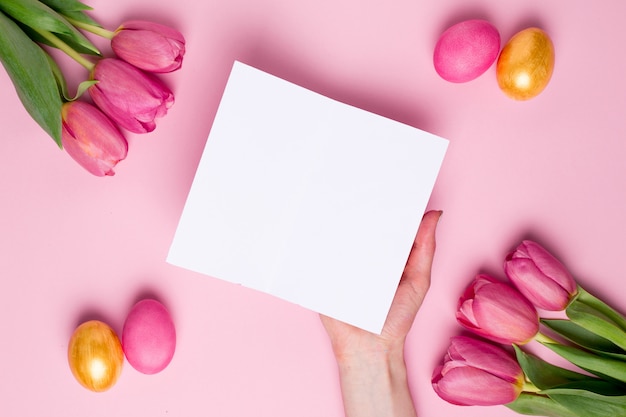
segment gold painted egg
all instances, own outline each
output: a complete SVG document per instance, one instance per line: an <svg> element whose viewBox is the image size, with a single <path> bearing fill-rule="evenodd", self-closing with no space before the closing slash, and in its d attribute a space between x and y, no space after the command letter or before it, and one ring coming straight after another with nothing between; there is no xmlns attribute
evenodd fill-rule
<svg viewBox="0 0 626 417"><path fill-rule="evenodd" d="M500 54L497 62L496 73L498 84L502 91L511 98L518 100L529 100L542 92L550 81L553 72L555 60L554 46L547 33L540 29L532 27L523 30L514 35L505 45Z"/></svg>
<svg viewBox="0 0 626 417"><path fill-rule="evenodd" d="M115 384L121 372L124 360L124 355L120 341L114 330L106 324L97 320L92 320L81 324L74 332L70 340L68 348L68 359L70 368L77 381L86 388L92 391L99 392L107 390Z"/></svg>

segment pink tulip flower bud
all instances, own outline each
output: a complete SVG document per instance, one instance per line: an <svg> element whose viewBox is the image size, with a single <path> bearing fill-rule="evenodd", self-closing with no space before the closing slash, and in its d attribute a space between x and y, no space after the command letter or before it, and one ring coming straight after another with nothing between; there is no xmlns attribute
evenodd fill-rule
<svg viewBox="0 0 626 417"><path fill-rule="evenodd" d="M525 240L511 253L507 256L504 265L505 273L514 285L538 308L550 311L559 311L564 310L572 299L577 293L577 285L570 273L556 258L536 242Z"/></svg>
<svg viewBox="0 0 626 417"><path fill-rule="evenodd" d="M451 337L451 343L442 365L438 366L434 371L432 379L432 385L436 393L443 399L455 405L471 405L486 406L507 404L516 400L522 391L524 383L524 375L522 369L513 357L506 351L498 346L471 338L462 336Z"/></svg>
<svg viewBox="0 0 626 417"><path fill-rule="evenodd" d="M89 172L97 176L114 175L113 167L120 161L126 158L128 149L127 141L123 135L109 118L93 105L79 101L73 101L62 105L62 144L64 148L71 157Z"/></svg>
<svg viewBox="0 0 626 417"><path fill-rule="evenodd" d="M175 71L181 67L185 50L185 39L180 32L172 28L152 22L135 20L125 22L115 31L111 43L112 49L119 58L143 70L158 73L163 73Z"/></svg>
<svg viewBox="0 0 626 417"><path fill-rule="evenodd" d="M539 318L537 310L521 293L511 286L484 274L478 274L459 300L456 316L457 320L461 325L479 335L499 343L522 345L532 340L539 330Z"/></svg>
<svg viewBox="0 0 626 417"><path fill-rule="evenodd" d="M98 82L89 88L89 92L93 100L100 109L123 128L135 133L144 133L153 131L156 126L155 119L165 116L168 110L174 103L174 95L165 85L156 78L121 60L113 58L106 58L97 62L90 77Z"/></svg>

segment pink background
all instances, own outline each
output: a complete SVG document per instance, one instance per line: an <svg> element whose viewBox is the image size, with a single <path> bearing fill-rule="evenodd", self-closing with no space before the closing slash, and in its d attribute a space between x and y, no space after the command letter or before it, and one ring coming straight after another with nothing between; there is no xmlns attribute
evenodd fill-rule
<svg viewBox="0 0 626 417"><path fill-rule="evenodd" d="M6 73L0 70L2 162L0 166L1 213L0 220L0 410L6 416L268 416L343 416L335 363L317 314L260 293L170 266L165 258L233 60L239 60L336 99L437 134L452 141L429 207L445 210L438 231L438 247L431 290L407 342L407 358L411 387L420 416L515 416L506 407L456 407L436 397L430 386L431 371L443 356L450 336L462 332L453 317L458 296L477 272L489 272L502 278L502 258L524 238L533 238L554 252L585 287L626 312L624 268L626 193L626 60L624 56L626 3L622 0L487 1L255 0L153 2L149 0L89 0L94 16L112 30L126 18L150 19L180 28L189 43L182 71L162 77L175 91L177 103L152 134L128 136L131 151L113 178L94 178L58 149L21 106ZM535 24L551 34L557 54L553 81L540 96L527 102L512 102L497 87L494 65L477 80L462 85L445 82L434 71L431 54L438 35L452 23L469 18L488 18L500 31L503 43L519 30ZM119 331L132 304L146 295L157 297L170 309L178 330L178 347L171 365L158 375L145 376L126 364L120 380L109 392L97 394L87 391L72 378L65 355L72 330L85 319L100 318ZM63 65L74 81L87 76L80 67L64 60Z"/></svg>

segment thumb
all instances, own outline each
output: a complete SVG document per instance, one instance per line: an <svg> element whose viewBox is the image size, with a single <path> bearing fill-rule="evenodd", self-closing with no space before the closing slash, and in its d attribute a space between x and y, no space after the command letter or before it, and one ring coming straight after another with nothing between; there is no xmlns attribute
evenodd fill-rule
<svg viewBox="0 0 626 417"><path fill-rule="evenodd" d="M438 211L429 211L424 215L410 253L401 279L386 321L385 330L392 332L394 337L405 336L410 329L417 313L425 297L430 285L431 271L436 247L435 238L436 227L442 212Z"/></svg>

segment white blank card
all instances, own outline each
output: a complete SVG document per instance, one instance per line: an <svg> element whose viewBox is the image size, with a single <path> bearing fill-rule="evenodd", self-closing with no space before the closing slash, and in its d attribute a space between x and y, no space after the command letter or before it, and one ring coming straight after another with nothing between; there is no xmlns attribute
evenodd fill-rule
<svg viewBox="0 0 626 417"><path fill-rule="evenodd" d="M380 333L447 148L446 140L412 127L333 100L239 62L235 62L220 104L167 258L169 263L213 277L259 290L375 333Z"/></svg>

